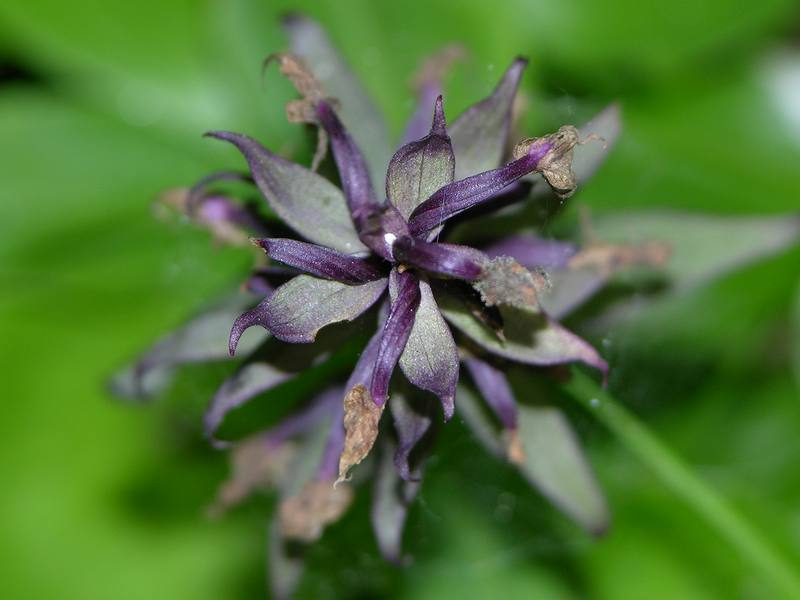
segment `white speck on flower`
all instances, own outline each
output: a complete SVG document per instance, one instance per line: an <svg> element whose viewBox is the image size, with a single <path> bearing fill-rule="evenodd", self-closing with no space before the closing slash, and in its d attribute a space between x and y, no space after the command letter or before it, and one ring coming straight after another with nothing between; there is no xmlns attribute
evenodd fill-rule
<svg viewBox="0 0 800 600"><path fill-rule="evenodd" d="M384 234L384 240L389 247L391 248L396 240L396 235L391 233L388 233Z"/></svg>

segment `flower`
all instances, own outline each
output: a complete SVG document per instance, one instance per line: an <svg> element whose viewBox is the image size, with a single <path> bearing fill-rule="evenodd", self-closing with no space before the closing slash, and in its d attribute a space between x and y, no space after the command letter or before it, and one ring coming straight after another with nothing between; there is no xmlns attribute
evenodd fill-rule
<svg viewBox="0 0 800 600"><path fill-rule="evenodd" d="M190 190L169 195L167 200L226 243L241 244L249 237L264 254L246 283L247 294L234 294L163 341L115 380L119 394L146 397L162 388L171 370L181 364L221 359L224 352L246 356L242 365L217 391L205 416L205 433L217 447L232 447L233 474L221 490L215 509L226 509L263 485L276 485L282 494L271 551L280 555L284 538L312 542L348 508L359 471L366 467L374 472L373 522L381 551L389 560L401 560L402 525L422 479L426 444L440 411L429 399L434 394L446 421L458 410L487 448L512 464L560 508L593 533L604 531L609 513L567 421L559 411L518 403L504 372L509 364L548 366L580 361L606 375L607 363L592 346L556 322L582 304L621 269L637 265L664 267L672 247L658 242L624 245L601 242L585 223L583 245L518 233L498 239L467 219L478 211L531 203L554 194L564 200L599 167L619 133L619 111L612 105L584 127L563 126L556 133L523 140L507 151L512 128L514 100L526 61L515 59L490 94L447 125L441 91L441 74L459 53L450 47L425 65L415 83L419 104L405 131L401 147L390 156L387 131L375 108L315 22L296 16L286 21L293 52L272 56L302 96L286 105L288 119L317 126L320 141L310 168L285 160L245 135L212 131L208 136L233 144L248 162L249 175L224 172L210 176ZM262 393L350 349L345 341L371 323L378 324L344 385L337 380L293 414L264 431L234 444L217 439L217 430L227 414ZM256 208L210 190L220 182L234 179L256 184L273 212L300 238L271 235L281 227L263 218ZM377 460L354 470L374 449L386 405L391 411L393 433L380 434ZM329 146L342 188L316 172ZM471 388L480 392L494 417L489 420L474 400ZM559 471L547 468L548 455L537 452L543 442L559 462ZM447 242L453 237L480 239L478 246ZM220 345L221 331L232 324L227 350ZM404 377L392 377L398 364ZM385 195L375 190L385 180Z"/></svg>

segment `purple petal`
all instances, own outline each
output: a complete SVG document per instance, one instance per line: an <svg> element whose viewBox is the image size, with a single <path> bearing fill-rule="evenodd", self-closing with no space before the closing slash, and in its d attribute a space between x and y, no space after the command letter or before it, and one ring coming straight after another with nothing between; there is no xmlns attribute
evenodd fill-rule
<svg viewBox="0 0 800 600"><path fill-rule="evenodd" d="M480 252L470 247L450 244L433 243L409 236L405 236L396 240L392 249L396 262L412 265L433 274L472 281L479 278L482 273L482 264L486 261L486 257Z"/></svg>
<svg viewBox="0 0 800 600"><path fill-rule="evenodd" d="M327 96L336 98L341 106L339 110L342 120L360 148L364 151L373 181L382 181L392 150L388 130L382 115L358 79L352 72L321 26L311 19L293 14L282 22L289 37L292 53L301 58L323 87Z"/></svg>
<svg viewBox="0 0 800 600"><path fill-rule="evenodd" d="M370 394L376 405L381 406L385 403L388 397L388 390L391 376L409 337L414 323L414 317L420 302L420 290L417 277L410 271L399 272L394 269L390 277L394 279L393 283L397 291L397 296L391 304L389 315L383 328L380 344L370 385Z"/></svg>
<svg viewBox="0 0 800 600"><path fill-rule="evenodd" d="M521 177L535 170L541 160L552 147L549 142L532 145L528 153L502 167L454 182L440 189L415 209L409 220L409 231L417 237L440 225L453 216L493 198L496 194Z"/></svg>
<svg viewBox="0 0 800 600"><path fill-rule="evenodd" d="M394 455L394 466L403 480L408 481L419 479L419 473L413 473L409 461L411 453L431 428L432 422L432 411L428 406L427 399L416 398L420 402L413 402L403 393L396 393L389 405L393 418L395 430L398 438L398 445Z"/></svg>
<svg viewBox="0 0 800 600"><path fill-rule="evenodd" d="M458 381L459 371L459 355L451 332L439 310L429 284L425 281L419 281L420 299L411 332L399 361L400 366L407 379L415 386L435 394L440 400L446 421L451 418L454 410L455 389ZM398 292L390 287L390 294L394 295Z"/></svg>
<svg viewBox="0 0 800 600"><path fill-rule="evenodd" d="M599 291L609 280L610 274L597 269L587 267L579 269L567 269L550 272L551 289L540 297L540 302L545 312L555 319L561 319L569 314L582 305Z"/></svg>
<svg viewBox="0 0 800 600"><path fill-rule="evenodd" d="M501 163L507 144L513 103L522 74L527 63L527 59L517 58L508 69L491 95L466 110L451 126L450 134L456 158L456 179L460 180L472 175L493 169Z"/></svg>
<svg viewBox="0 0 800 600"><path fill-rule="evenodd" d="M359 220L372 213L380 210L381 206L376 197L363 155L353 139L344 127L332 107L326 101L320 101L315 108L321 124L331 138L331 145L335 160L340 176L347 203L354 221L358 227Z"/></svg>
<svg viewBox="0 0 800 600"><path fill-rule="evenodd" d="M415 208L437 190L453 181L455 162L452 147L445 128L445 117L443 113L441 95L435 102L433 121L428 135L404 146L397 151L390 162L386 178L386 193L390 202L396 206L404 218L408 218Z"/></svg>
<svg viewBox="0 0 800 600"><path fill-rule="evenodd" d="M545 239L530 235L519 235L506 238L484 249L485 253L491 258L502 256L510 256L523 266L529 269L540 267L547 269L565 269L569 260L577 251L577 247L572 243L551 239Z"/></svg>
<svg viewBox="0 0 800 600"><path fill-rule="evenodd" d="M233 325L229 343L231 353L235 352L238 339L245 330L256 325L263 327L280 340L292 343L313 343L318 331L327 325L342 321L352 321L376 302L386 288L387 279L382 279L355 286L305 275L299 275L281 286L269 297L252 310L241 315Z"/></svg>
<svg viewBox="0 0 800 600"><path fill-rule="evenodd" d="M527 310L504 306L499 307L504 324L503 331L505 339L501 340L493 330L473 316L464 304L444 294L436 296L441 312L447 320L480 346L497 356L525 364L536 365L552 365L580 361L599 370L605 375L608 368L607 364L592 346L545 315Z"/></svg>
<svg viewBox="0 0 800 600"><path fill-rule="evenodd" d="M421 486L419 478L413 481L404 481L400 479L392 465L392 448L387 439L381 449L381 459L374 479L373 498L371 513L371 521L381 555L388 561L399 565L402 559L402 535L410 506L417 495Z"/></svg>
<svg viewBox="0 0 800 600"><path fill-rule="evenodd" d="M228 352L223 341L231 323L242 310L252 305L253 298L245 294L235 294L226 298L210 309L184 324L175 331L160 341L131 366L114 376L111 383L112 390L116 395L130 399L142 400L150 398L165 388L168 383L175 368L181 365L228 359ZM251 352L268 337L264 331L248 338L244 351Z"/></svg>
<svg viewBox="0 0 800 600"><path fill-rule="evenodd" d="M251 138L230 132L209 132L208 136L227 141L236 146L246 159L257 185L270 206L280 218L305 238L315 243L347 253L361 252L367 250L358 238L341 191L326 179L304 167L286 160L272 153Z"/></svg>
<svg viewBox="0 0 800 600"><path fill-rule="evenodd" d="M273 259L320 278L329 279L352 285L362 284L382 278L382 273L373 264L364 259L348 255L320 246L290 239L272 238L261 238L253 241L259 246Z"/></svg>
<svg viewBox="0 0 800 600"><path fill-rule="evenodd" d="M272 427L257 436L266 447L275 447L281 445L291 438L308 432L315 428L321 420L334 414L341 404L342 388L335 387L326 389L315 397L301 410L291 414Z"/></svg>
<svg viewBox="0 0 800 600"><path fill-rule="evenodd" d="M516 401L507 379L504 373L490 364L477 358L469 358L464 361L477 388L495 414L506 429L516 429L518 410Z"/></svg>

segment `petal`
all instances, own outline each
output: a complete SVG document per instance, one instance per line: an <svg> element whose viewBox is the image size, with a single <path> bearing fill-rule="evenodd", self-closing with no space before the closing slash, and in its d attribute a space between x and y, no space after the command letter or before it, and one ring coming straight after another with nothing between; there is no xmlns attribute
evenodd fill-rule
<svg viewBox="0 0 800 600"><path fill-rule="evenodd" d="M581 139L586 140L592 135L601 139L597 140L590 140L575 147L572 167L577 179L579 186L584 184L595 172L606 159L618 140L622 126L619 104L611 104L596 115L579 129Z"/></svg>
<svg viewBox="0 0 800 600"><path fill-rule="evenodd" d="M379 406L383 406L387 399L389 384L392 374L409 337L414 323L414 317L420 302L420 289L417 277L410 271L399 272L394 269L390 277L394 280L393 285L397 291L396 298L391 304L389 315L384 325L376 362L370 385L370 394L374 402Z"/></svg>
<svg viewBox="0 0 800 600"><path fill-rule="evenodd" d="M455 390L459 373L459 360L458 351L451 332L440 312L429 284L421 280L419 284L420 301L414 319L414 323L399 362L405 376L414 386L433 393L440 399L446 420L451 419L454 408ZM398 292L390 288L390 293L394 296Z"/></svg>
<svg viewBox="0 0 800 600"><path fill-rule="evenodd" d="M508 140L513 103L521 77L527 63L527 59L517 58L507 70L491 95L466 110L451 126L450 134L456 158L456 179L460 179L495 168L502 160Z"/></svg>
<svg viewBox="0 0 800 600"><path fill-rule="evenodd" d="M374 480L371 514L371 521L380 552L387 561L398 564L402 561L402 536L410 506L420 490L421 484L420 480L406 481L400 479L392 465L392 459L393 451L391 443L387 440L381 449L381 457Z"/></svg>
<svg viewBox="0 0 800 600"><path fill-rule="evenodd" d="M546 239L531 235L518 235L506 238L484 249L485 253L491 258L503 256L510 256L523 266L529 269L540 267L547 269L562 269L566 267L570 258L577 252L577 248L574 244L553 239Z"/></svg>
<svg viewBox="0 0 800 600"><path fill-rule="evenodd" d="M273 597L279 600L292 598L300 582L305 566L305 558L303 553L298 552L288 544L281 534L279 520L277 514L272 518L269 526L267 548L267 566L269 574L268 581L269 589Z"/></svg>
<svg viewBox="0 0 800 600"><path fill-rule="evenodd" d="M550 365L581 361L606 373L607 364L592 346L545 315L527 310L504 306L499 307L504 325L503 331L505 339L501 340L494 331L474 317L463 304L445 294L440 294L437 298L440 309L447 320L480 346L498 356L521 363L535 365Z"/></svg>
<svg viewBox="0 0 800 600"><path fill-rule="evenodd" d="M507 379L504 373L487 362L476 358L469 358L464 361L477 388L495 414L506 429L516 429L518 411L516 402Z"/></svg>
<svg viewBox="0 0 800 600"><path fill-rule="evenodd" d="M404 392L394 394L391 403L389 403L398 440L398 445L394 454L394 468L404 481L419 480L420 473L410 465L411 454L430 429L433 421L432 417L433 409L430 405L429 398L414 397Z"/></svg>
<svg viewBox="0 0 800 600"><path fill-rule="evenodd" d="M420 236L440 225L453 216L493 198L499 192L523 176L537 169L540 161L545 158L552 147L547 141L531 146L523 156L499 168L456 181L440 189L416 208L409 219L409 231L416 236Z"/></svg>
<svg viewBox="0 0 800 600"><path fill-rule="evenodd" d="M348 255L320 246L290 239L272 238L261 238L253 241L259 246L273 259L317 277L332 280L351 285L357 285L380 279L382 275L381 271L370 262L364 259Z"/></svg>
<svg viewBox="0 0 800 600"><path fill-rule="evenodd" d="M470 247L450 244L433 243L408 236L403 236L395 241L392 247L393 258L398 262L414 266L433 274L461 279L469 281L477 279L482 275L482 265L486 260L482 253Z"/></svg>
<svg viewBox="0 0 800 600"><path fill-rule="evenodd" d="M251 138L230 132L209 132L208 136L230 142L238 148L247 161L256 184L274 212L291 227L308 240L347 253L361 252L367 250L358 238L341 191L326 179L302 166L286 160L272 153Z"/></svg>
<svg viewBox="0 0 800 600"><path fill-rule="evenodd" d="M290 39L292 53L300 57L321 84L328 96L336 98L341 104L340 114L342 119L358 144L365 151L373 181L382 181L392 148L387 127L383 117L357 78L351 71L319 24L312 20L301 16L293 15L284 19L283 24Z"/></svg>
<svg viewBox="0 0 800 600"><path fill-rule="evenodd" d="M547 314L556 319L561 319L583 304L601 289L607 283L610 273L600 271L589 267L578 269L568 269L550 272L551 289L540 297L541 306Z"/></svg>
<svg viewBox="0 0 800 600"><path fill-rule="evenodd" d="M445 128L445 117L443 113L441 95L436 100L432 125L427 136L406 145L396 152L389 164L386 180L386 193L389 201L397 207L406 220L417 206L440 188L452 182L454 177L455 161L451 144Z"/></svg>
<svg viewBox="0 0 800 600"><path fill-rule="evenodd" d="M279 287L274 293L255 308L241 315L234 324L231 334L230 345L233 352L241 332L255 325L262 326L280 340L292 343L308 343L313 342L319 330L327 325L341 321L352 321L376 302L386 288L387 279L381 279L360 285L349 285L335 281L321 279L307 275L299 275Z"/></svg>
<svg viewBox="0 0 800 600"><path fill-rule="evenodd" d="M111 384L112 391L123 398L142 400L154 396L167 386L175 368L181 365L227 359L228 355L224 340L231 323L242 310L253 304L252 296L241 294L235 294L226 298L216 306L193 319L159 342L131 366L113 377ZM267 338L267 333L263 331L248 337L244 352L251 352Z"/></svg>

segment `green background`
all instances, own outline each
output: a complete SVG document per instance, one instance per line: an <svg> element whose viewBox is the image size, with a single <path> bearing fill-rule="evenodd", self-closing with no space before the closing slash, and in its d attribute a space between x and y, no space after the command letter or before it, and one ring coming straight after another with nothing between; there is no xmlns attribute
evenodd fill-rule
<svg viewBox="0 0 800 600"><path fill-rule="evenodd" d="M240 164L232 152L199 136L210 128L247 132L281 153L308 152L309 137L284 121L282 105L290 90L273 72L261 83L258 68L263 57L286 46L276 20L288 9L319 18L384 109L396 133L414 104L406 82L421 58L448 42L460 41L472 54L448 81L447 111L451 116L487 92L514 54L532 58L523 86L531 99L527 130L535 134L564 122L579 122L609 101L620 100L626 122L621 143L597 177L573 200L600 212L631 208L668 207L737 214L798 211L800 188L800 9L789 0L677 2L507 1L308 2L145 0L139 2L4 0L0 6L0 355L3 387L0 427L0 579L4 598L248 598L264 596L264 533L272 499L256 499L216 522L203 513L226 470L225 457L206 448L199 433L199 417L221 370L196 368L184 372L168 396L150 408L116 403L103 388L108 375L148 344L241 279L250 259L237 250L212 248L203 232L154 219L150 202L161 189L190 183L211 170ZM587 414L576 409L573 416L615 514L611 532L599 542L589 538L523 485L514 474L487 458L460 423L449 426L437 449L405 537L414 564L401 570L382 563L369 530L365 494L313 551L300 594L307 597L522 598L773 598L775 593L745 560ZM611 331L602 347L612 366L612 391L707 482L731 500L795 570L800 570L800 295L800 254L796 248L664 306L635 326Z"/></svg>

